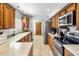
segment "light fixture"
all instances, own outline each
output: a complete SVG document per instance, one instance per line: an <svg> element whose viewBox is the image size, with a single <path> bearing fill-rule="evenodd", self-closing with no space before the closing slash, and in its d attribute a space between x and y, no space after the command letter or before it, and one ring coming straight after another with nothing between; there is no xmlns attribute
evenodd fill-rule
<svg viewBox="0 0 79 59"><path fill-rule="evenodd" d="M48 11L50 11L49 7L47 10Z"/></svg>

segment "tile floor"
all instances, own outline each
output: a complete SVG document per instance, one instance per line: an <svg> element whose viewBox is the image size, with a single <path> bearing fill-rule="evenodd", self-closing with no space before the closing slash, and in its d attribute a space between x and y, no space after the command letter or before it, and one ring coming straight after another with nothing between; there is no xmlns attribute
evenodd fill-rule
<svg viewBox="0 0 79 59"><path fill-rule="evenodd" d="M49 46L44 44L44 36L42 35L34 35L34 36L33 40L34 38L33 45L33 56L53 56L53 54Z"/></svg>

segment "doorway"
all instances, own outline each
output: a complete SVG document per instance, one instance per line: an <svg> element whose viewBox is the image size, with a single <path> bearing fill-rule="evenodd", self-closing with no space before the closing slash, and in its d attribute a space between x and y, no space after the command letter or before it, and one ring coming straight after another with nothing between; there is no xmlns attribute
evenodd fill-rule
<svg viewBox="0 0 79 59"><path fill-rule="evenodd" d="M41 22L36 22L36 35L41 35Z"/></svg>

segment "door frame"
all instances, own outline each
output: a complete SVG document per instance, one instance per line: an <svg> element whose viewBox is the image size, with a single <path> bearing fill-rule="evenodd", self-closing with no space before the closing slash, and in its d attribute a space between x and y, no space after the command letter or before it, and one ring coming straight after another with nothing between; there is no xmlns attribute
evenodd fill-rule
<svg viewBox="0 0 79 59"><path fill-rule="evenodd" d="M41 35L42 33L42 22L39 21L35 23L35 34L37 35ZM37 27L36 27L39 22L41 24L40 29L40 33L37 34Z"/></svg>

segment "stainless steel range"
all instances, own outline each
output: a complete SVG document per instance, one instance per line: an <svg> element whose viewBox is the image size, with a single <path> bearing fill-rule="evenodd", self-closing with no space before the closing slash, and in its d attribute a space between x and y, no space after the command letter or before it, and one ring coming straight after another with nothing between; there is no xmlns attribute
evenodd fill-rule
<svg viewBox="0 0 79 59"><path fill-rule="evenodd" d="M63 40L61 40L61 37L55 37L55 39L54 39L54 49L53 51L55 56L64 56L64 47L63 46L64 44L75 44L76 45L76 44L79 44L79 38L73 34L73 35L71 34L67 35L63 38ZM73 36L74 35L74 36ZM75 37L74 36L75 36Z"/></svg>
<svg viewBox="0 0 79 59"><path fill-rule="evenodd" d="M54 47L53 51L55 56L63 56L64 54L64 52L63 43L61 42L60 41L58 38L55 38L54 41Z"/></svg>

